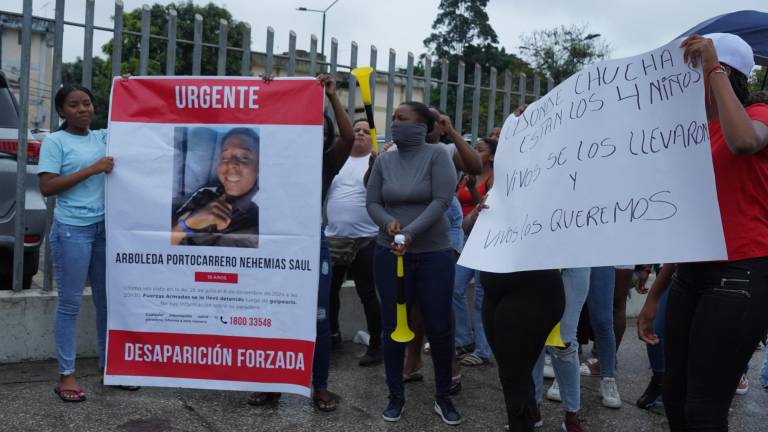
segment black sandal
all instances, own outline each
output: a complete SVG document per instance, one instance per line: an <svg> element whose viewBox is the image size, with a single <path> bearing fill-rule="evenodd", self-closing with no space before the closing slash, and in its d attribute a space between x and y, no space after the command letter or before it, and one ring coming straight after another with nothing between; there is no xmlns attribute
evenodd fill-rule
<svg viewBox="0 0 768 432"><path fill-rule="evenodd" d="M265 405L269 403L276 402L281 398L281 393L269 392L255 392L250 394L247 400L247 404L254 406L260 406Z"/></svg>
<svg viewBox="0 0 768 432"><path fill-rule="evenodd" d="M323 399L317 396L313 396L313 402L315 406L319 411L324 412L334 412L337 408L336 397L330 392L326 391L327 396L328 395L329 399Z"/></svg>

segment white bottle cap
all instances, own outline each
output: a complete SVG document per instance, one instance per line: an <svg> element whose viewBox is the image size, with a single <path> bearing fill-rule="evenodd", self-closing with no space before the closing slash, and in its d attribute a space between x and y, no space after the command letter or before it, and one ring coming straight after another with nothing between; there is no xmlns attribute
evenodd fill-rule
<svg viewBox="0 0 768 432"><path fill-rule="evenodd" d="M405 242L405 236L402 234L398 234L394 236L394 240L395 244L399 245L403 245Z"/></svg>

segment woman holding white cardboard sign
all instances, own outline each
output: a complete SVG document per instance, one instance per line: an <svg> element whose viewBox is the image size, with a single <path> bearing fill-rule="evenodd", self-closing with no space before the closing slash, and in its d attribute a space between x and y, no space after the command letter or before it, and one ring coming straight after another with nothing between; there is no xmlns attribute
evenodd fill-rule
<svg viewBox="0 0 768 432"><path fill-rule="evenodd" d="M768 153L768 105L757 103L746 107L748 96L747 79L754 65L752 50L740 37L730 34L712 34L705 37L695 35L683 40L684 58L694 67L701 66L705 77L706 107L717 191L728 256L728 261L678 264L670 285L666 314L665 341L665 375L662 397L672 432L694 430L727 431L729 408L741 375L758 342L768 330L768 236ZM649 344L659 343L653 329L653 323L662 289L653 289L649 296L638 320L638 335Z"/></svg>

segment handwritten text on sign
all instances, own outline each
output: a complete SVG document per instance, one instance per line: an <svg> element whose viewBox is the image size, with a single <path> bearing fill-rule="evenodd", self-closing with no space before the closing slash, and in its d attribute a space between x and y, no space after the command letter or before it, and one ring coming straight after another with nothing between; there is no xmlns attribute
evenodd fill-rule
<svg viewBox="0 0 768 432"><path fill-rule="evenodd" d="M704 80L700 70L691 68L683 62L679 41L635 57L597 63L572 76L534 103L519 117L510 116L504 124L494 166L494 187L488 198L489 209L481 214L461 257L461 265L493 272L506 272L539 269L660 262L676 262L724 259L726 255L716 194L704 103Z"/></svg>

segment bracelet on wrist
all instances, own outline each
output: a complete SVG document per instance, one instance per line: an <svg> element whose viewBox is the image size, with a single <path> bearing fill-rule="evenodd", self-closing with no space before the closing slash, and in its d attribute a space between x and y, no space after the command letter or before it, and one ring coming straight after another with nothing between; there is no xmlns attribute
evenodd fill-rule
<svg viewBox="0 0 768 432"><path fill-rule="evenodd" d="M717 63L717 64L713 66L707 71L706 76L706 78L709 82L710 76L714 73L720 73L727 74L727 73L724 67L719 63Z"/></svg>

